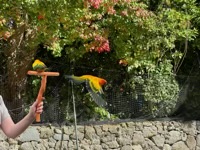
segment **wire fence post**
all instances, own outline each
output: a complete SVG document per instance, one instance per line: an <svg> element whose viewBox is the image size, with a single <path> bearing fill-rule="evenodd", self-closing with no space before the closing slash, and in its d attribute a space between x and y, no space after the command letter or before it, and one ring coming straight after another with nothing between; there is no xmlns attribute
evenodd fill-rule
<svg viewBox="0 0 200 150"><path fill-rule="evenodd" d="M75 102L75 98L73 88L73 81L71 81L72 89L72 95L73 103L74 117L75 133L76 139L77 150L79 150L78 138L77 131L77 126L76 113Z"/></svg>

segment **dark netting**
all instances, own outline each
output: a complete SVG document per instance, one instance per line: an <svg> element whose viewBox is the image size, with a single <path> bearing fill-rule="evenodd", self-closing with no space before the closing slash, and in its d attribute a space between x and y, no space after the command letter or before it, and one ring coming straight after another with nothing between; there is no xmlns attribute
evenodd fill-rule
<svg viewBox="0 0 200 150"><path fill-rule="evenodd" d="M147 118L152 117L152 115L149 109L149 102L145 99L143 85L137 85L134 91L127 89L123 91L118 90L119 86L116 82L112 82L112 91L110 88L104 87L105 94L105 98L108 103L107 109L109 113L117 115L119 119ZM62 76L58 78L54 77L48 77L47 89L44 96L46 97L44 108L44 112L41 116L41 123L57 123L59 124L65 122L69 117L73 123L73 109L71 88L71 84L67 81ZM199 86L197 78L198 77L178 76L176 78L178 82L180 87L180 91L178 94L178 98L176 106L173 111L174 112L180 114L182 110L180 109L182 105L186 100L189 94L190 93L195 91L195 98L200 97L199 91L196 91ZM5 102L13 119L17 121L21 120L24 116L32 103L33 102L27 101L27 98L22 97L21 99L15 100L11 102L5 100ZM83 108L85 104L81 103L81 99L87 92L82 92L78 98L77 94L78 96L77 91L82 91L81 85L76 92L76 89L74 94L76 98L77 116L79 123L83 120L79 120L83 114ZM4 97L4 90L5 76L0 75L0 94ZM162 110L165 105L161 106L163 107L158 107L157 113ZM31 95L33 101L35 96L36 98L37 95ZM90 109L89 107L86 109Z"/></svg>
<svg viewBox="0 0 200 150"><path fill-rule="evenodd" d="M64 113L60 108L60 98L59 91L58 87L55 87L53 91L50 93L48 93L48 96L52 98L51 99L48 103L45 103L44 112L46 112L41 115L41 121L45 123L48 122L55 123L59 123L59 124L64 121Z"/></svg>
<svg viewBox="0 0 200 150"><path fill-rule="evenodd" d="M145 114L145 111L143 111L148 105L144 99L144 97L142 91L138 91L138 95L136 96L132 93L116 93L114 92L108 93L107 99L106 97L108 104L108 109L110 113L119 115L122 118L129 118L138 117Z"/></svg>
<svg viewBox="0 0 200 150"><path fill-rule="evenodd" d="M26 114L25 111L25 107L24 100L21 96L21 99L16 98L11 101L9 101L5 98L6 96L6 79L7 79L5 74L2 73L2 75L0 75L0 95L2 95L4 102L7 107L12 118L14 122L17 122L22 119L25 114ZM18 90L16 85L16 91Z"/></svg>

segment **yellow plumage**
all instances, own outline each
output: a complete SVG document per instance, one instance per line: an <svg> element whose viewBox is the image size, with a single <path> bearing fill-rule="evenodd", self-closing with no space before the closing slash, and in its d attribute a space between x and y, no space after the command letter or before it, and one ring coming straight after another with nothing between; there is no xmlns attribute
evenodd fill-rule
<svg viewBox="0 0 200 150"><path fill-rule="evenodd" d="M41 61L38 59L36 59L32 65L33 70L40 72L42 72L46 70L47 68L45 64Z"/></svg>
<svg viewBox="0 0 200 150"><path fill-rule="evenodd" d="M70 79L75 83L80 84L85 82L86 83L86 87L91 96L96 103L100 106L105 106L107 105L106 101L100 96L103 94L102 86L108 82L105 79L90 75L84 75L77 77L79 76L67 75L66 74L66 78Z"/></svg>

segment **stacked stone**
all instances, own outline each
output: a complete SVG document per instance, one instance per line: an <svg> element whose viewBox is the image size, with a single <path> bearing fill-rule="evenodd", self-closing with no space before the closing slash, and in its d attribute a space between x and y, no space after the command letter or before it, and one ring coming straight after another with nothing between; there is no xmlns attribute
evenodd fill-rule
<svg viewBox="0 0 200 150"><path fill-rule="evenodd" d="M180 121L137 121L133 122L127 122L116 124L92 125L77 126L77 134L79 149L82 150L200 150L200 123L197 121L190 121L186 122ZM52 126L30 126L25 132L15 139L11 139L6 137L1 131L0 136L0 150L61 150L73 150L77 149L75 131L73 126L64 126L60 127Z"/></svg>

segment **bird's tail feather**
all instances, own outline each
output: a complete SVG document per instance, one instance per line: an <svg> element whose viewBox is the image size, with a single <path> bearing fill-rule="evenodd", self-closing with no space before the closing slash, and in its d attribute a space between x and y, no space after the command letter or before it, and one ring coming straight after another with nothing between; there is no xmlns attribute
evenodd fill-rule
<svg viewBox="0 0 200 150"><path fill-rule="evenodd" d="M82 78L72 75L65 75L65 78L70 80L77 84L80 84L85 82L85 79L80 79Z"/></svg>

